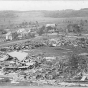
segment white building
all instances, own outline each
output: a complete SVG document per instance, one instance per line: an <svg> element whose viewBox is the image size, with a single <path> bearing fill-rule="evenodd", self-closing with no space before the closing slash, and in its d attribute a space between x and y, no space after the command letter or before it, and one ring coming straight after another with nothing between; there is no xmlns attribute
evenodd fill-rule
<svg viewBox="0 0 88 88"><path fill-rule="evenodd" d="M32 30L28 29L23 28L19 29L17 31L18 35L19 33L18 37L21 38L27 36L25 35L29 35L27 34Z"/></svg>
<svg viewBox="0 0 88 88"><path fill-rule="evenodd" d="M6 35L6 40L12 40L13 38L12 37L12 33L10 32L9 31Z"/></svg>
<svg viewBox="0 0 88 88"><path fill-rule="evenodd" d="M25 32L25 29L23 28L19 29L18 28L17 33L19 33Z"/></svg>
<svg viewBox="0 0 88 88"><path fill-rule="evenodd" d="M46 24L46 27L50 27L49 26L53 28L54 27L56 27L56 24Z"/></svg>

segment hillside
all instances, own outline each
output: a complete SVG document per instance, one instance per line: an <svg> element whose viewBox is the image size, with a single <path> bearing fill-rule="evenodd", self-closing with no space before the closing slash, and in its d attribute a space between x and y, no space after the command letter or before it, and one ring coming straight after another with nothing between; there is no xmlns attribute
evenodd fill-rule
<svg viewBox="0 0 88 88"><path fill-rule="evenodd" d="M43 11L45 10L41 11L0 11L0 25L5 24L3 25L10 24L14 24L12 23L18 24L24 21L30 22L31 21L35 21L33 22L37 21L41 23L42 22L54 22L59 20L57 19L61 20L62 18L65 19L69 19L67 18L71 19L76 18L74 17L86 19L88 16L88 9L86 8L84 9L76 10L72 10L70 9L58 11L59 10L55 11Z"/></svg>
<svg viewBox="0 0 88 88"><path fill-rule="evenodd" d="M45 11L44 14L45 17L51 17L60 18L73 17L88 17L88 9L84 9L76 10L66 9L68 10L56 11Z"/></svg>
<svg viewBox="0 0 88 88"><path fill-rule="evenodd" d="M39 10L35 11L0 11L0 18L3 17L11 17L20 16L24 17L22 16L36 17L52 17L61 18L65 17L63 18L68 17L88 17L88 8L83 8L85 9L75 10L70 9L64 10L60 10L62 11L57 10L53 11L48 11L44 10L40 11Z"/></svg>

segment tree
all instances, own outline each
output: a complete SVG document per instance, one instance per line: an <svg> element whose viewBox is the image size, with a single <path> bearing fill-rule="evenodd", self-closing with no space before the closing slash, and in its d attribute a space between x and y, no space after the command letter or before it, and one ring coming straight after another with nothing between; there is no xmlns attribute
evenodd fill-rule
<svg viewBox="0 0 88 88"><path fill-rule="evenodd" d="M46 26L43 26L40 28L39 29L37 32L40 36L44 33L45 27Z"/></svg>
<svg viewBox="0 0 88 88"><path fill-rule="evenodd" d="M86 20L85 20L86 24L88 21Z"/></svg>
<svg viewBox="0 0 88 88"><path fill-rule="evenodd" d="M82 32L83 26L82 25L74 24L70 24L68 25L67 26L68 32L71 32L79 34Z"/></svg>
<svg viewBox="0 0 88 88"><path fill-rule="evenodd" d="M36 25L38 28L39 24L38 21L36 21Z"/></svg>
<svg viewBox="0 0 88 88"><path fill-rule="evenodd" d="M54 28L50 26L49 26L46 28L47 32L52 29Z"/></svg>
<svg viewBox="0 0 88 88"><path fill-rule="evenodd" d="M88 67L88 63L87 65L88 61L87 59L88 59L88 58L84 57L86 56L76 55L78 54L74 54L69 57L68 65L68 69L67 67L68 73L72 76L73 76L80 72L82 73L83 72L88 72L88 68L87 70Z"/></svg>
<svg viewBox="0 0 88 88"><path fill-rule="evenodd" d="M78 67L78 56L75 54L73 54L69 59L69 65L71 69L72 70L76 70Z"/></svg>
<svg viewBox="0 0 88 88"><path fill-rule="evenodd" d="M82 19L80 22L81 27L82 26L84 26L84 21Z"/></svg>

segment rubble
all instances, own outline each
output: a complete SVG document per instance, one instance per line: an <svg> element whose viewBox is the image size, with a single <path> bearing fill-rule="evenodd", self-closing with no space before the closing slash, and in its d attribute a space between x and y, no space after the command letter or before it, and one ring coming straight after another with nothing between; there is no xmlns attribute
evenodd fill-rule
<svg viewBox="0 0 88 88"><path fill-rule="evenodd" d="M32 82L36 82L38 85L43 84L55 85L72 86L78 86L82 84L78 84L80 83L73 83L65 82L68 78L71 81L77 77L79 77L78 75L76 76L77 73L75 71L75 73L71 73L69 69L72 68L69 65L67 58L69 58L65 55L61 56L53 56L55 55L49 56L44 56L44 54L43 53L36 55L31 55L26 52L36 48L44 46L48 46L50 47L51 45L55 47L59 46L60 47L60 49L65 50L65 49L66 48L62 48L60 46L68 46L73 45L71 46L76 47L83 44L84 45L86 46L87 45L82 43L84 42L78 43L82 40L76 39L76 38L72 40L64 38L63 39L59 38L61 39L51 39L46 41L46 40L41 43L42 42L39 42L29 41L22 44L17 44L11 45L6 48L7 47L2 47L0 50L1 50L0 59L0 67L1 65L0 72L0 76L5 76L10 78L11 79L11 83L17 83L17 84L23 81ZM81 79L78 81L85 81L86 77L87 79L87 74L85 75L83 75ZM79 56L84 55L84 56L88 54L83 53L85 54L79 54ZM84 86L88 86L85 84L83 84L81 85ZM70 49L66 49L68 51L66 52L70 51ZM73 74L74 74L76 75L74 76ZM3 54L2 52L3 50Z"/></svg>
<svg viewBox="0 0 88 88"><path fill-rule="evenodd" d="M64 86L69 86L69 87L73 86L77 86L79 84L75 83L70 83L62 82L58 84Z"/></svg>

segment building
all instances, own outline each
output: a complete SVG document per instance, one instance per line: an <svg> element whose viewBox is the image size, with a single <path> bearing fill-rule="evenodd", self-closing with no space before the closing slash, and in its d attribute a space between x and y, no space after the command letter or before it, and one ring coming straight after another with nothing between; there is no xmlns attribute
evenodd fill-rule
<svg viewBox="0 0 88 88"><path fill-rule="evenodd" d="M48 27L52 27L52 28L56 27L56 24L46 24L46 29Z"/></svg>
<svg viewBox="0 0 88 88"><path fill-rule="evenodd" d="M28 32L29 34L31 30L29 29L31 28L22 28L20 29L17 30L18 36L18 38L24 38L28 36Z"/></svg>
<svg viewBox="0 0 88 88"><path fill-rule="evenodd" d="M19 29L18 28L17 33L19 33L25 32L25 29L23 28Z"/></svg>
<svg viewBox="0 0 88 88"><path fill-rule="evenodd" d="M12 33L10 32L9 31L6 35L6 40L12 40L13 38L12 37Z"/></svg>

